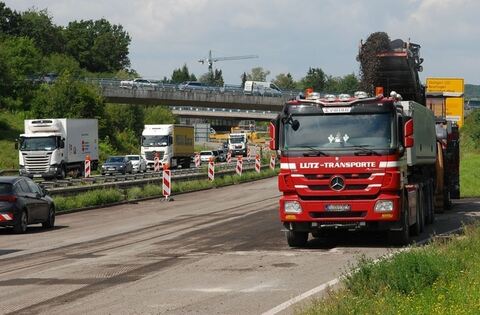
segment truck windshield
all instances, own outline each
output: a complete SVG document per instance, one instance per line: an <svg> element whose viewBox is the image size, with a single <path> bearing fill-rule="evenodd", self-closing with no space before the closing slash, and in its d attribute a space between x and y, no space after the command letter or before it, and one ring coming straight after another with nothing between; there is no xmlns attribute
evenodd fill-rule
<svg viewBox="0 0 480 315"><path fill-rule="evenodd" d="M55 136L52 136L48 137L37 137L27 138L25 137L21 138L20 146L20 150L25 151L49 151L53 150L57 148L57 143L56 138Z"/></svg>
<svg viewBox="0 0 480 315"><path fill-rule="evenodd" d="M299 120L300 126L297 131L293 130L291 125L286 124L284 128L285 133L284 142L284 150L299 150L307 148L311 149L313 148L325 151L332 150L344 150L360 148L385 149L394 147L392 131L392 117L390 113L380 113L378 114L362 114L307 116L293 116L293 119Z"/></svg>
<svg viewBox="0 0 480 315"><path fill-rule="evenodd" d="M169 137L165 135L166 136L143 136L142 139L142 145L145 147L157 147L168 146L168 139Z"/></svg>
<svg viewBox="0 0 480 315"><path fill-rule="evenodd" d="M242 136L233 136L235 137L230 137L230 143L236 144L237 143L241 143L245 142L244 137Z"/></svg>

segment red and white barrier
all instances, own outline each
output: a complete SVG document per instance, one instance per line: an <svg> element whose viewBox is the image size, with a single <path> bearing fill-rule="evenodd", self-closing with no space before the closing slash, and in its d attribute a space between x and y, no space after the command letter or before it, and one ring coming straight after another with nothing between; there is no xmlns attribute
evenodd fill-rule
<svg viewBox="0 0 480 315"><path fill-rule="evenodd" d="M274 170L275 168L275 155L271 155L270 162L270 169Z"/></svg>
<svg viewBox="0 0 480 315"><path fill-rule="evenodd" d="M162 177L163 185L163 196L164 196L166 200L168 200L171 194L171 171L169 170L167 165L165 165L163 171Z"/></svg>
<svg viewBox="0 0 480 315"><path fill-rule="evenodd" d="M250 160L250 156L251 150L249 146L247 146L247 158L249 162Z"/></svg>
<svg viewBox="0 0 480 315"><path fill-rule="evenodd" d="M215 170L214 161L209 161L208 168L208 179L212 181L214 180Z"/></svg>
<svg viewBox="0 0 480 315"><path fill-rule="evenodd" d="M4 214L0 214L0 222L3 221L9 221L13 220L13 214L11 213L2 213Z"/></svg>
<svg viewBox="0 0 480 315"><path fill-rule="evenodd" d="M200 157L201 156L197 153L194 158L195 167L198 167L196 168L200 167L201 162Z"/></svg>
<svg viewBox="0 0 480 315"><path fill-rule="evenodd" d="M89 158L90 157L87 157L84 163L84 176L85 178L89 178L91 174L91 162Z"/></svg>
<svg viewBox="0 0 480 315"><path fill-rule="evenodd" d="M227 163L231 163L232 157L231 151L228 151L227 155L226 160Z"/></svg>
<svg viewBox="0 0 480 315"><path fill-rule="evenodd" d="M161 167L160 160L158 156L155 156L154 159L154 172L160 172Z"/></svg>
<svg viewBox="0 0 480 315"><path fill-rule="evenodd" d="M258 173L260 173L261 164L260 163L260 154L256 154L258 155L255 155L255 171Z"/></svg>
<svg viewBox="0 0 480 315"><path fill-rule="evenodd" d="M239 156L237 156L236 173L241 176L242 175L243 165L243 160L241 155Z"/></svg>

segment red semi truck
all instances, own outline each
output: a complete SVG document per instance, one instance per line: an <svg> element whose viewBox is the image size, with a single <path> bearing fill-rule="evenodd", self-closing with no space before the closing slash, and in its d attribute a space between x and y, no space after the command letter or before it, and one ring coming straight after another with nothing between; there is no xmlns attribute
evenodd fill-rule
<svg viewBox="0 0 480 315"><path fill-rule="evenodd" d="M426 224L434 221L434 199L438 161L445 159L441 143L437 139L435 118L431 110L413 101L402 101L399 95L392 91L391 97L366 97L365 93L360 93L355 97L344 95L312 99L302 99L288 102L279 116L270 125L271 140L270 149L281 151L280 158L281 168L278 179L278 187L283 194L280 200L280 218L287 231L287 243L294 248L306 245L310 233L315 237L321 236L333 229L357 230L362 229L387 231L392 242L400 245L408 243L411 234L419 235Z"/></svg>

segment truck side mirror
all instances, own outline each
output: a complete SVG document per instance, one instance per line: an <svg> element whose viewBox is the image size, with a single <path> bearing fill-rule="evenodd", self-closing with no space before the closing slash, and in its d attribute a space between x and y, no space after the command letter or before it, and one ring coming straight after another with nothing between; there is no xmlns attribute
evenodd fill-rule
<svg viewBox="0 0 480 315"><path fill-rule="evenodd" d="M272 120L269 125L269 133L270 137L269 146L270 150L278 150L278 129L277 120Z"/></svg>
<svg viewBox="0 0 480 315"><path fill-rule="evenodd" d="M63 148L61 149L65 148L65 138L62 138L60 141L60 148Z"/></svg>
<svg viewBox="0 0 480 315"><path fill-rule="evenodd" d="M404 147L406 148L410 148L414 146L413 129L413 119L410 119L405 123L404 128Z"/></svg>

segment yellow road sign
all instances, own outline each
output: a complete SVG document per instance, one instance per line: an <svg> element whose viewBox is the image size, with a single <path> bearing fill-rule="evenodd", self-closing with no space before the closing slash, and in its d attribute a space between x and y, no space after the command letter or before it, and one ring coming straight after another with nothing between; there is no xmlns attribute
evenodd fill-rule
<svg viewBox="0 0 480 315"><path fill-rule="evenodd" d="M426 90L427 88L427 93L440 92L464 93L464 79L460 78L427 78L426 83L427 83Z"/></svg>

